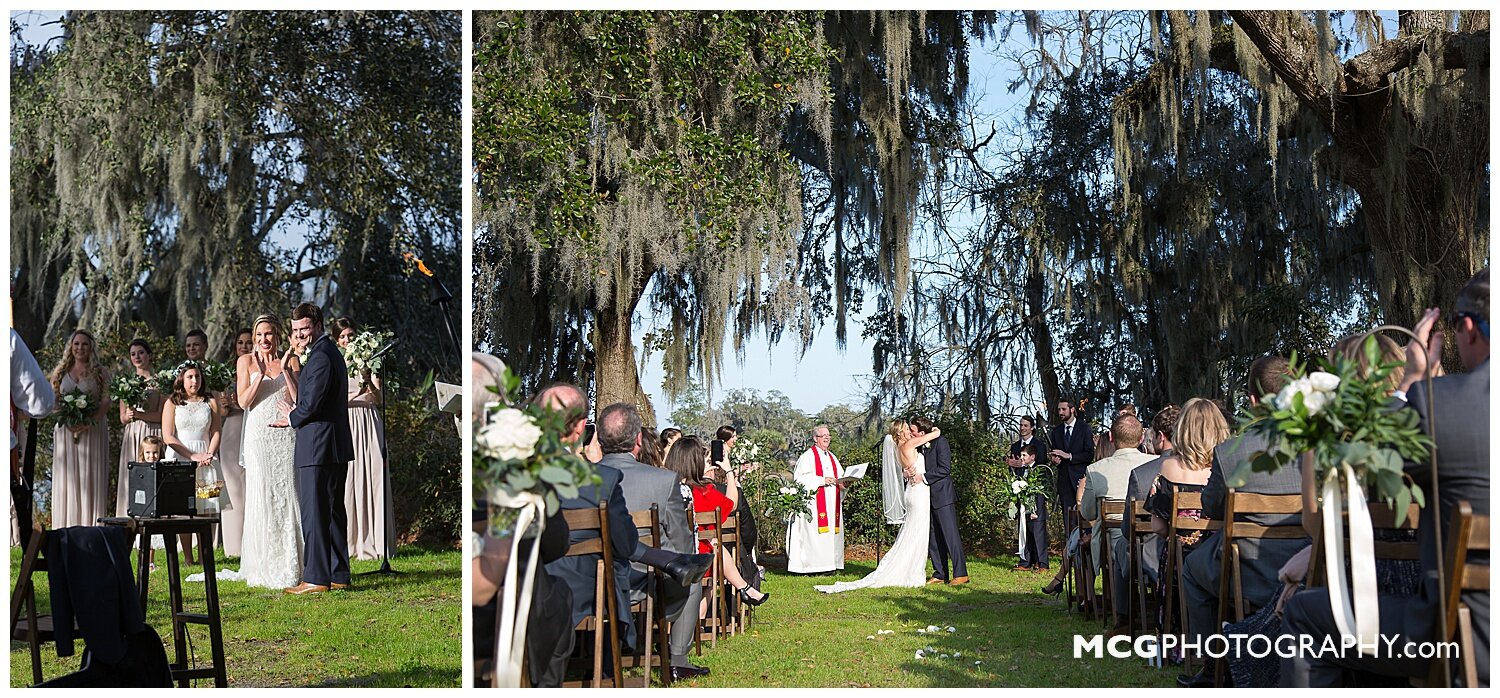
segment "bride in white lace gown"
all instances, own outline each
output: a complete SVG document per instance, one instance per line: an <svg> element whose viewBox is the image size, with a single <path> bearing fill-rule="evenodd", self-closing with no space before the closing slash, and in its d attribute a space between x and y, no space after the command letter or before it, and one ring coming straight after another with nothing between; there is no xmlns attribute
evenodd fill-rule
<svg viewBox="0 0 1500 698"><path fill-rule="evenodd" d="M913 435L906 421L898 421L892 424L889 440L895 440L897 460L902 469L911 473L906 482L904 501L905 518L896 539L875 570L860 580L837 582L830 585L817 585L814 589L826 593L836 593L866 588L887 587L921 587L925 585L930 530L930 491L924 480L925 468L924 460L916 448L940 436L940 430L935 429L927 434Z"/></svg>
<svg viewBox="0 0 1500 698"><path fill-rule="evenodd" d="M241 455L245 471L245 514L241 553L241 567L236 577L244 579L250 587L283 588L298 585L301 576L302 536L295 484L294 454L295 431L287 426L269 426L286 422L280 402L290 400L284 360L276 355L280 337L280 323L276 318L264 315L256 319L254 330L255 351L239 358L237 369L237 397L245 409Z"/></svg>

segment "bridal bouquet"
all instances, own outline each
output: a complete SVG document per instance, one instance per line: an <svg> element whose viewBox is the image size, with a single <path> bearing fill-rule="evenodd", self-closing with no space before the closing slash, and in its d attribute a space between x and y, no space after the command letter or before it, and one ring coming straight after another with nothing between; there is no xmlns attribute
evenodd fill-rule
<svg viewBox="0 0 1500 698"><path fill-rule="evenodd" d="M562 412L535 406L508 407L506 397L519 386L519 379L506 368L505 373L505 388L500 397L500 403L489 408L475 431L473 441L473 461L476 474L477 498L487 494L493 505L512 506L509 502L519 502L541 498L549 515L557 511L561 499L576 497L580 487L599 482L598 475L586 461L570 452L562 440L566 426L566 415Z"/></svg>
<svg viewBox="0 0 1500 698"><path fill-rule="evenodd" d="M775 491L768 493L766 500L766 517L774 521L790 521L798 517L808 517L815 500L816 492L795 481L783 481Z"/></svg>
<svg viewBox="0 0 1500 698"><path fill-rule="evenodd" d="M1310 453L1320 482L1349 471L1358 484L1373 488L1374 495L1395 506L1399 522L1412 502L1425 507L1424 494L1405 472L1404 462L1426 460L1433 443L1421 429L1414 409L1392 409L1389 377L1400 363L1382 362L1374 336L1368 338L1362 346L1370 371L1361 378L1358 364L1342 357L1334 361L1318 359L1319 371L1293 361L1291 382L1276 395L1266 395L1241 418L1244 428L1264 435L1270 446L1226 478L1230 486L1241 486L1251 471L1272 473L1296 461L1305 453Z"/></svg>
<svg viewBox="0 0 1500 698"><path fill-rule="evenodd" d="M1044 500L1050 499L1052 490L1049 484L1055 480L1048 466L1034 464L1028 468L1024 477L1010 477L1006 484L1005 498L1009 518L1018 518L1023 507L1030 511L1036 509L1036 499L1039 495Z"/></svg>
<svg viewBox="0 0 1500 698"><path fill-rule="evenodd" d="M152 386L152 382L145 377L133 373L127 374L123 373L112 378L109 388L109 395L112 400L119 402L137 410L143 409L147 392Z"/></svg>
<svg viewBox="0 0 1500 698"><path fill-rule="evenodd" d="M94 412L98 409L98 405L92 395L80 389L76 389L62 395L59 404L59 421L65 426L69 427L89 425L93 420ZM77 443L80 437L79 433L72 433L73 442Z"/></svg>
<svg viewBox="0 0 1500 698"><path fill-rule="evenodd" d="M349 377L363 380L366 373L377 373L381 370L384 357L374 358L375 353L390 341L393 335L387 331L362 331L357 333L342 350L348 369Z"/></svg>

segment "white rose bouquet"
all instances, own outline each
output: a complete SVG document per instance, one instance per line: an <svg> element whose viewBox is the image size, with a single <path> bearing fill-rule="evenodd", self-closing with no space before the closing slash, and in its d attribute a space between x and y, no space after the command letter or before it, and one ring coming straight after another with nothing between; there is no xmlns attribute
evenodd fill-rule
<svg viewBox="0 0 1500 698"><path fill-rule="evenodd" d="M122 372L112 378L109 389L109 393L112 400L125 404L137 410L143 409L147 392L151 385L147 378L131 373Z"/></svg>
<svg viewBox="0 0 1500 698"><path fill-rule="evenodd" d="M783 480L776 484L775 490L768 492L765 501L767 518L776 521L790 521L798 517L807 517L815 499L815 491L807 488L798 482Z"/></svg>
<svg viewBox="0 0 1500 698"><path fill-rule="evenodd" d="M92 395L80 389L75 389L62 395L58 403L59 412L58 419L65 427L85 426L92 423L95 412L98 408L98 404ZM80 437L79 433L72 433L73 442L77 443Z"/></svg>
<svg viewBox="0 0 1500 698"><path fill-rule="evenodd" d="M375 354L392 339L392 333L385 331L362 331L357 333L342 350L347 365L349 377L359 379L362 383L367 374L380 372L385 357L376 358Z"/></svg>
<svg viewBox="0 0 1500 698"><path fill-rule="evenodd" d="M207 390L217 393L228 391L234 387L235 381L235 368L231 363L206 361L200 363L203 371Z"/></svg>
<svg viewBox="0 0 1500 698"><path fill-rule="evenodd" d="M160 393L167 394L171 394L180 367L160 369L154 374L150 382Z"/></svg>
<svg viewBox="0 0 1500 698"><path fill-rule="evenodd" d="M509 407L507 397L519 387L519 379L506 368L504 389L499 403L489 409L475 429L473 440L473 460L475 473L476 499L501 497L514 500L534 496L545 499L547 514L556 513L562 499L576 497L580 487L598 482L598 476L593 467L570 451L562 441L566 426L566 416L561 412L533 406Z"/></svg>
<svg viewBox="0 0 1500 698"><path fill-rule="evenodd" d="M1008 518L1019 518L1023 506L1029 513L1035 513L1036 499L1039 495L1045 501L1051 498L1052 488L1048 485L1054 481L1050 467L1034 464L1026 469L1024 476L1017 476L1013 473L1003 481L1003 498L1007 505Z"/></svg>

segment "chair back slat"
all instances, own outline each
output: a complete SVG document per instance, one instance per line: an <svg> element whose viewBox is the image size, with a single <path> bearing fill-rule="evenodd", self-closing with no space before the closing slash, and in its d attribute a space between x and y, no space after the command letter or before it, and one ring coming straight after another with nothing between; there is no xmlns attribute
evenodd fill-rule
<svg viewBox="0 0 1500 698"><path fill-rule="evenodd" d="M1177 531L1202 531L1217 530L1221 527L1220 522L1205 518L1197 519L1182 515L1181 512L1185 510L1202 510L1202 497L1201 492L1182 491L1173 487L1173 518L1172 527Z"/></svg>
<svg viewBox="0 0 1500 698"><path fill-rule="evenodd" d="M1284 495L1272 495L1242 492L1230 490L1229 495L1234 497L1234 510L1236 515L1257 514L1288 514L1301 513L1303 504L1300 493Z"/></svg>
<svg viewBox="0 0 1500 698"><path fill-rule="evenodd" d="M596 532L600 535L571 543L564 556L570 557L602 554L604 547L604 541L602 537L606 523L605 515L601 513L606 503L601 503L600 508L574 509L563 510L563 516L568 525L571 534L577 534L581 532Z"/></svg>

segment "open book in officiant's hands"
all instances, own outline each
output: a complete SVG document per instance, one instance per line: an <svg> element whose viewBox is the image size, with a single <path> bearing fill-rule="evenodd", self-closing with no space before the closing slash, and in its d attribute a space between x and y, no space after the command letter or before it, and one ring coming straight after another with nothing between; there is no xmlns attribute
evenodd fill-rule
<svg viewBox="0 0 1500 698"><path fill-rule="evenodd" d="M843 477L839 478L840 485L848 485L857 480L864 479L870 463L861 463L844 469Z"/></svg>

